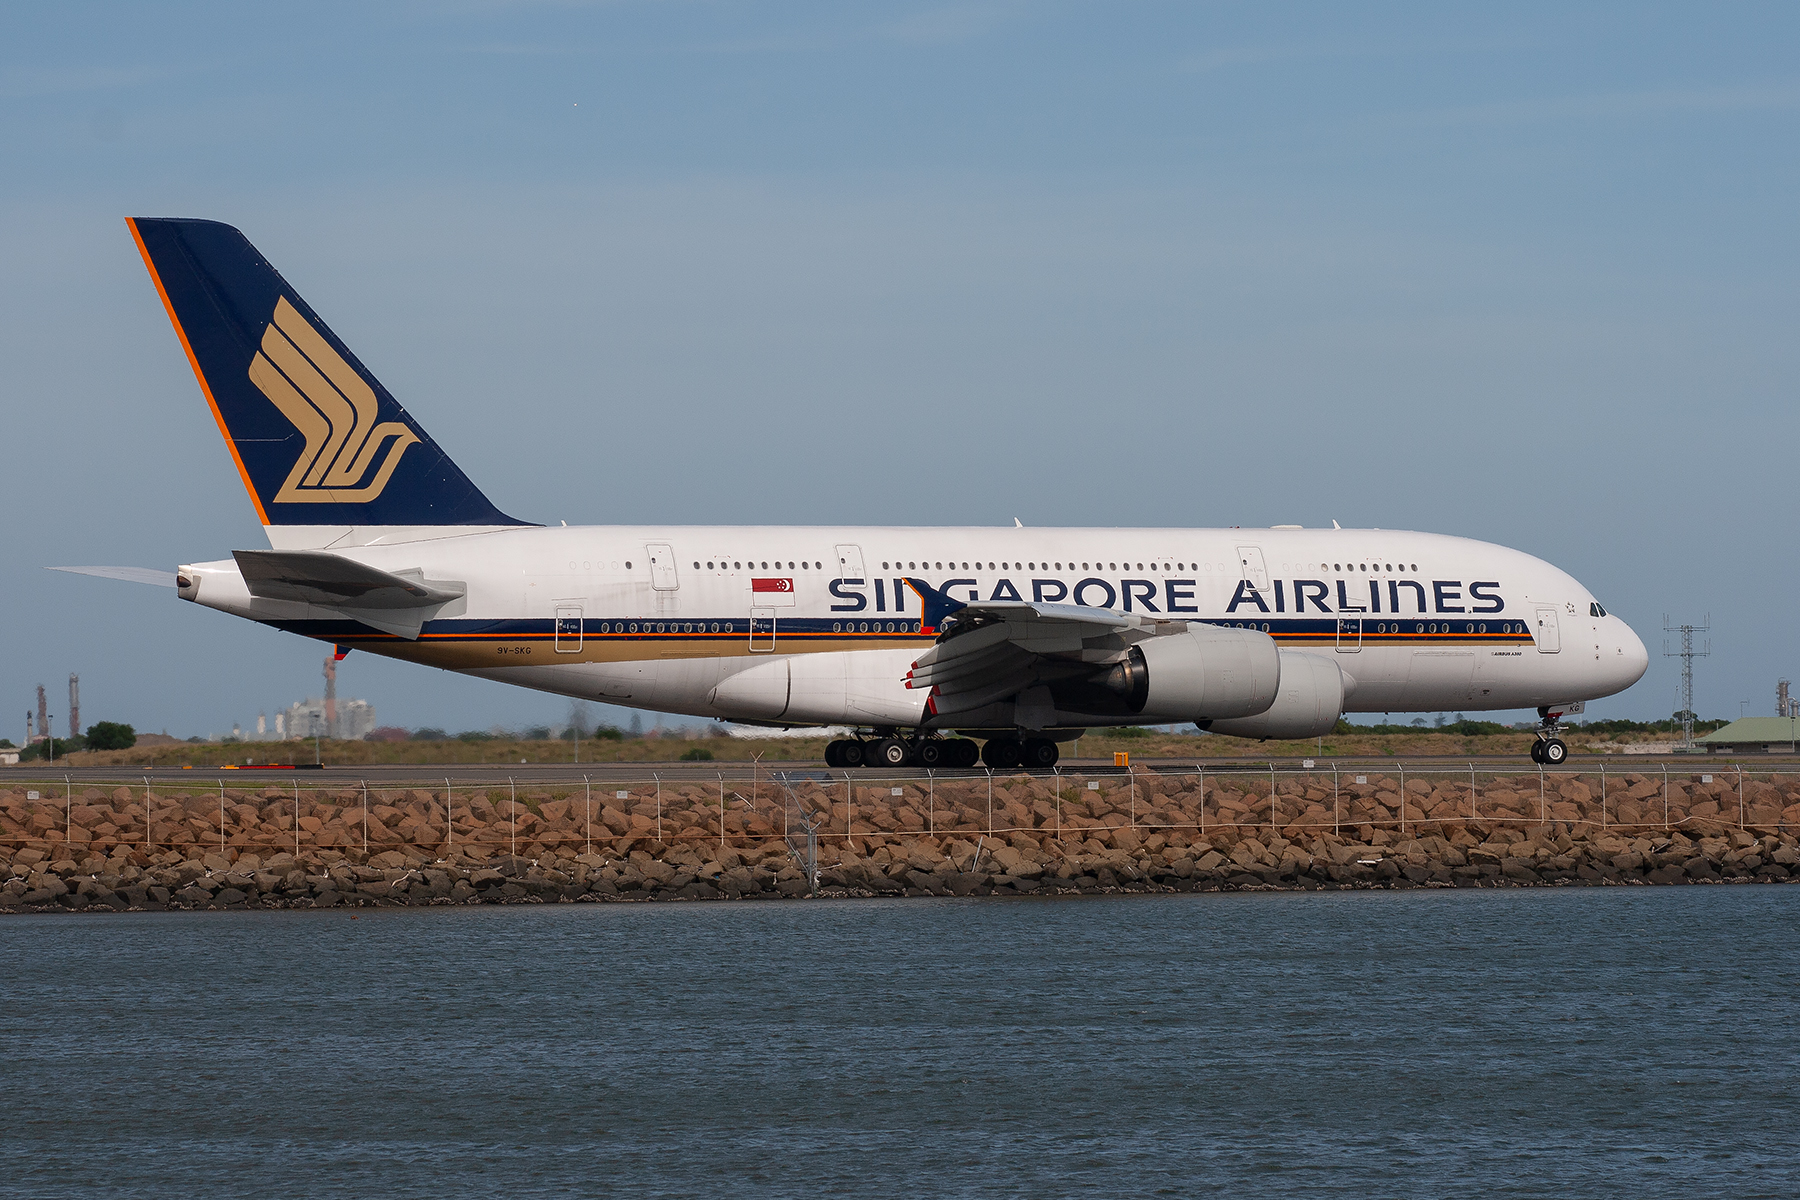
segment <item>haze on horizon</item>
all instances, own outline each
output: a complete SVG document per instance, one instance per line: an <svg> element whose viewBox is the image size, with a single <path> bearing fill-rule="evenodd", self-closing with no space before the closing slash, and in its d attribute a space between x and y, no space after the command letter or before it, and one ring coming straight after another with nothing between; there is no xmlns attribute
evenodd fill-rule
<svg viewBox="0 0 1800 1200"><path fill-rule="evenodd" d="M1660 719L1675 710L1679 664L1660 657L1662 617L1712 620L1712 655L1696 667L1696 709L1705 716L1772 713L1776 678L1797 675L1790 491L1796 371L1796 11L1775 5L1312 6L1021 4L468 3L391 6L14 5L1 14L0 360L5 366L9 578L0 734L16 738L40 681L60 715L67 674L81 673L84 715L182 735L223 731L319 691L324 646L181 604L169 592L42 570L59 563L173 567L265 541L121 218L200 215L239 225L503 511L542 522L1320 526L1420 528L1510 544L1569 570L1638 631L1654 655L1645 680L1587 715ZM462 729L563 723L568 701L357 654L343 663L339 693L373 701L382 724Z"/></svg>

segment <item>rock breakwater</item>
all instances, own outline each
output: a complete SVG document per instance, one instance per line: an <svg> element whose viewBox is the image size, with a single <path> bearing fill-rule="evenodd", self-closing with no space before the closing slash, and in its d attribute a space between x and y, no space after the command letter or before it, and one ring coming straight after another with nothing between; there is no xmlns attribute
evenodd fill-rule
<svg viewBox="0 0 1800 1200"><path fill-rule="evenodd" d="M0 911L36 911L445 904L900 895L1015 895L1171 891L1778 882L1800 879L1800 777L1728 773L1703 775L1535 773L1510 775L1156 773L881 780L835 776L780 783L652 783L583 788L234 789L64 786L0 791Z"/></svg>

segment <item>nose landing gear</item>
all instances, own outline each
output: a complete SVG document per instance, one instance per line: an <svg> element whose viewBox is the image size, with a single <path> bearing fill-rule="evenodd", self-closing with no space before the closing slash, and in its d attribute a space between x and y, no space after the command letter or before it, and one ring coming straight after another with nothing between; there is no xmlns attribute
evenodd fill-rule
<svg viewBox="0 0 1800 1200"><path fill-rule="evenodd" d="M1540 724L1535 732L1535 740L1530 751L1532 761L1541 765L1558 766L1565 762L1569 752L1566 743L1557 735L1561 732L1560 719L1562 713L1545 707L1539 707Z"/></svg>

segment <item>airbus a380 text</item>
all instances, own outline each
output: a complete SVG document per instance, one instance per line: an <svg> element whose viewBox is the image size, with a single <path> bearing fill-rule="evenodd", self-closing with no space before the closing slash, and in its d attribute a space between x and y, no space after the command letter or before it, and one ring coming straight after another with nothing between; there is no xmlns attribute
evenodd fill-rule
<svg viewBox="0 0 1800 1200"><path fill-rule="evenodd" d="M1096 726L1176 722L1249 738L1300 738L1324 733L1345 713L1539 708L1542 722L1532 757L1556 763L1567 753L1555 722L1569 707L1628 688L1648 665L1642 641L1568 573L1521 552L1462 538L1384 530L825 527L542 527L499 512L235 228L202 220L133 219L131 228L271 543L177 569L181 598L322 641L559 694L673 713L778 725L849 725L861 732L830 745L832 765L1051 766L1062 742Z"/></svg>

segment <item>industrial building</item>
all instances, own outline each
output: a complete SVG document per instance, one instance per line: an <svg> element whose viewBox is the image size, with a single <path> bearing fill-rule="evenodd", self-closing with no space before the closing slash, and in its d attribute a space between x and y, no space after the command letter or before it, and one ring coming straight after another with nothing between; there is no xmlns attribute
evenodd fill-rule
<svg viewBox="0 0 1800 1200"><path fill-rule="evenodd" d="M1694 745L1708 753L1758 754L1763 753L1794 753L1800 733L1800 715L1773 717L1746 717L1730 723L1710 734L1694 739Z"/></svg>

